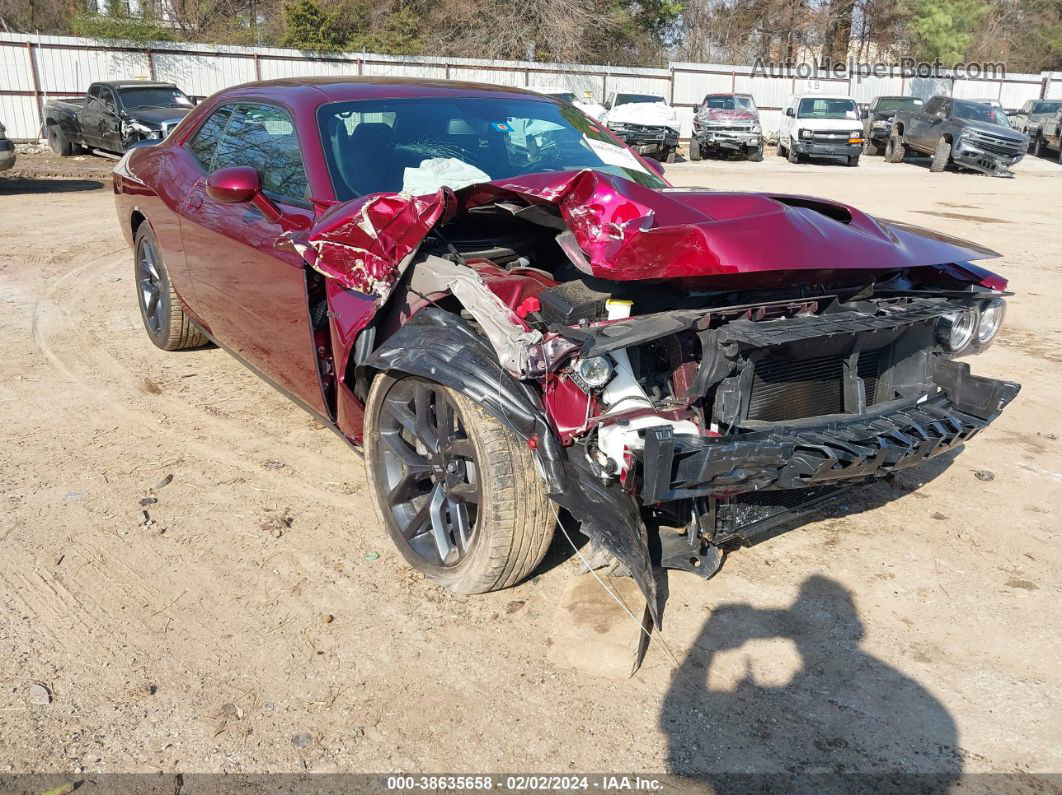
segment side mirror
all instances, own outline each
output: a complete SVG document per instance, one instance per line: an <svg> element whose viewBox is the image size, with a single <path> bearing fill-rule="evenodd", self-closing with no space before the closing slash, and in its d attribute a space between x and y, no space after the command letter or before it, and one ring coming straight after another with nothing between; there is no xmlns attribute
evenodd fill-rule
<svg viewBox="0 0 1062 795"><path fill-rule="evenodd" d="M695 114L700 112L702 105L698 104L694 106L693 111Z"/></svg>
<svg viewBox="0 0 1062 795"><path fill-rule="evenodd" d="M865 120L869 118L869 109L865 108L861 110L861 119Z"/></svg>
<svg viewBox="0 0 1062 795"><path fill-rule="evenodd" d="M652 170L660 176L663 176L665 171L664 164L656 159L649 157L645 157L644 159L648 164Z"/></svg>
<svg viewBox="0 0 1062 795"><path fill-rule="evenodd" d="M795 117L795 110L791 107L785 109L785 115L788 117Z"/></svg>
<svg viewBox="0 0 1062 795"><path fill-rule="evenodd" d="M261 193L262 187L261 178L257 170L249 166L234 166L215 171L207 177L206 188L206 193L213 200L222 203L237 203L250 202Z"/></svg>
<svg viewBox="0 0 1062 795"><path fill-rule="evenodd" d="M255 168L248 166L234 166L217 170L208 176L206 183L206 194L214 201L227 204L250 203L271 223L279 225L288 231L308 228L310 224L309 218L296 214L286 214L262 192L262 183L260 174Z"/></svg>

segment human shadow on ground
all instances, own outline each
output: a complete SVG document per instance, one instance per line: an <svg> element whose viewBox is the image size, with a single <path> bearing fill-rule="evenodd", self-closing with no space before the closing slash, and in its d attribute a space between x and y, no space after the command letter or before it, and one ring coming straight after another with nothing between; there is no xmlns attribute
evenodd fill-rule
<svg viewBox="0 0 1062 795"><path fill-rule="evenodd" d="M793 605L783 609L762 609L743 603L724 604L714 610L674 678L662 706L660 725L668 740L668 771L724 793L765 792L933 792L947 790L963 772L956 726L946 708L920 684L859 647L865 632L851 595L840 583L818 574L805 580ZM746 656L744 669L719 686L727 671L710 672L722 654L763 638L790 641L799 657L799 668L786 683L758 684ZM730 656L731 671L738 660Z"/></svg>

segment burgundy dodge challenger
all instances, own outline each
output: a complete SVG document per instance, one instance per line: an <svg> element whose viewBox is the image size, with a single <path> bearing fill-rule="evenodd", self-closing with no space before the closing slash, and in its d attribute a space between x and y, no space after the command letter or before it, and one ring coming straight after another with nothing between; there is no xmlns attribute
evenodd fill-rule
<svg viewBox="0 0 1062 795"><path fill-rule="evenodd" d="M457 591L483 592L516 584L542 562L562 508L591 540L591 559L634 576L657 620L653 564L712 575L727 547L749 542L850 487L869 483L958 447L987 426L1016 395L1020 385L972 375L964 358L989 346L1003 322L1006 280L970 262L997 254L973 244L868 215L845 204L806 196L677 189L603 127L564 102L514 88L398 79L297 79L249 84L220 92L197 106L162 143L134 148L115 168L118 219L133 249L139 305L149 339L167 351L217 342L364 452L375 510L405 558L426 576Z"/></svg>

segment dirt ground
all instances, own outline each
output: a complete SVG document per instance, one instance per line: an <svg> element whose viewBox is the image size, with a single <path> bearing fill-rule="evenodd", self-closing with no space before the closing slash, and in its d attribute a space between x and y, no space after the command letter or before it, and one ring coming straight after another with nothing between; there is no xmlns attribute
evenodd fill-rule
<svg viewBox="0 0 1062 795"><path fill-rule="evenodd" d="M707 162L667 167L675 184L816 194L848 201L873 213L970 238L1005 254L994 264L1015 290L1002 339L975 362L975 371L1024 383L1023 391L998 422L957 456L902 475L899 490L878 485L798 529L732 555L712 582L672 572L662 636L680 664L654 644L641 671L626 681L587 675L549 662L555 606L578 568L559 541L539 576L507 592L471 597L450 594L409 571L368 507L362 463L340 440L217 348L167 355L152 346L142 331L133 291L131 258L115 221L111 194L94 173L44 180L27 155L16 180L0 177L0 428L0 772L655 771L681 773L727 790L728 774L767 772L929 773L995 788L1043 788L1045 774L1062 771L1062 578L1062 366L1062 165L1026 161L1011 181L956 173L930 174L925 164L791 165L769 153L765 163Z"/></svg>

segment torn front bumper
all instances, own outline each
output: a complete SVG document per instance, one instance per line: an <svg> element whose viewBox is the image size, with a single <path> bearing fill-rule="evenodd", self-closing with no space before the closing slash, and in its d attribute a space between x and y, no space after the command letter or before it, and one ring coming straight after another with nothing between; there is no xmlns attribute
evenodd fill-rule
<svg viewBox="0 0 1062 795"><path fill-rule="evenodd" d="M1023 158L1023 153L1015 156L1002 156L977 147L960 138L953 148L952 159L956 164L991 176L1012 177L1014 173L1009 169Z"/></svg>
<svg viewBox="0 0 1062 795"><path fill-rule="evenodd" d="M668 127L632 126L625 126L612 131L632 149L640 154L648 154L664 152L677 147L679 138L678 131Z"/></svg>
<svg viewBox="0 0 1062 795"><path fill-rule="evenodd" d="M763 146L763 137L761 133L754 133L750 131L726 129L715 130L709 127L699 129L695 135L700 146L706 149L723 149L733 151L755 150Z"/></svg>
<svg viewBox="0 0 1062 795"><path fill-rule="evenodd" d="M794 151L799 154L811 157L836 158L845 158L859 156L862 152L862 140L858 143L828 143L805 140L793 141Z"/></svg>
<svg viewBox="0 0 1062 795"><path fill-rule="evenodd" d="M646 433L641 498L646 505L693 497L722 497L749 491L802 489L884 476L921 463L961 445L988 426L1021 389L1017 383L971 376L967 365L944 361L937 371L939 390L935 396L912 405L888 408L873 414L845 419L835 417L821 422L779 424L772 428L718 438L672 436L668 427L655 428Z"/></svg>

